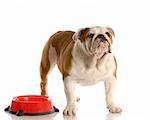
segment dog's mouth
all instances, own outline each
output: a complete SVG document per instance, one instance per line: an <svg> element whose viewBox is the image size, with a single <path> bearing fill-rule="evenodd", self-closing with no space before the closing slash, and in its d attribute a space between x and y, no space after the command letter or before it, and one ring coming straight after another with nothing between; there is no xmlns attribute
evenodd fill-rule
<svg viewBox="0 0 150 120"><path fill-rule="evenodd" d="M110 44L106 41L94 41L93 45L90 47L90 51L93 55L97 55L100 56L104 54L109 52L110 50Z"/></svg>

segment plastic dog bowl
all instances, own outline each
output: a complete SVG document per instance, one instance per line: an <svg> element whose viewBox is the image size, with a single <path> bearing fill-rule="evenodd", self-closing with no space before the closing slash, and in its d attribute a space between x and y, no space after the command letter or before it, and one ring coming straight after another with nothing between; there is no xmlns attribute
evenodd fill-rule
<svg viewBox="0 0 150 120"><path fill-rule="evenodd" d="M8 112L18 115L16 116L29 115L43 115L52 113L56 112L60 112L59 111L55 106L54 107L51 100L48 96L32 95L27 95L23 96L20 96L14 97L12 101L11 106L7 106L9 107L5 108L5 111L10 111Z"/></svg>

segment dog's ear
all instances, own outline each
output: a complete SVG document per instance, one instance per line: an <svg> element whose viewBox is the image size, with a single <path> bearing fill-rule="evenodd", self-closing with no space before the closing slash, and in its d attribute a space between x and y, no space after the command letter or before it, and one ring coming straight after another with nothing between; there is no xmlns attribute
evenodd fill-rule
<svg viewBox="0 0 150 120"><path fill-rule="evenodd" d="M113 39L115 36L114 30L110 27L107 26L106 28L107 32L106 33L107 35L110 39L111 45L113 43Z"/></svg>
<svg viewBox="0 0 150 120"><path fill-rule="evenodd" d="M74 34L72 37L72 38L74 41L81 40L82 43L85 39L85 36L86 34L89 30L89 28L82 28L80 29L75 33Z"/></svg>
<svg viewBox="0 0 150 120"><path fill-rule="evenodd" d="M107 26L106 28L111 36L115 37L115 35L114 30L110 27Z"/></svg>

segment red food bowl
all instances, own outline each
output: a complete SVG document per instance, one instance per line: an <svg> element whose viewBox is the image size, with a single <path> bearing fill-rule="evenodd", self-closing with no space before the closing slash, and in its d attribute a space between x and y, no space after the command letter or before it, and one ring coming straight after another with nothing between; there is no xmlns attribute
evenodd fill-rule
<svg viewBox="0 0 150 120"><path fill-rule="evenodd" d="M59 112L59 110L53 106L52 101L48 96L32 95L26 95L24 96L20 96L14 97L12 101L11 106L7 106L9 107L5 108L5 111L8 111L17 115L17 116L28 115L40 115L49 114L55 112Z"/></svg>

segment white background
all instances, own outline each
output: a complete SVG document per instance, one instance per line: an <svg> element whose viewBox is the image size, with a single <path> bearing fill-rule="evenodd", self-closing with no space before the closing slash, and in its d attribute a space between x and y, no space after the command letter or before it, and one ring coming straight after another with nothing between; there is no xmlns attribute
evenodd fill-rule
<svg viewBox="0 0 150 120"><path fill-rule="evenodd" d="M149 70L150 64L150 39L149 35L150 29L150 12L148 0L88 0L37 0L0 0L0 120L17 120L21 119L26 120L68 120L92 120L90 119L97 120L99 119L104 120L145 120L149 118L150 104L150 83ZM81 99L78 112L77 117L63 117L62 112L66 104L65 97L63 90L63 84L60 72L58 71L57 66L49 76L49 81L48 88L50 97L53 99L54 105L58 107L61 111L56 116L50 115L34 117L30 116L31 117L26 116L22 118L19 118L13 115L3 112L3 109L9 105L14 96L28 94L40 94L40 90L39 83L40 83L39 68L42 50L46 41L55 32L61 30L73 30L75 31L79 28L89 26L104 26L106 25L111 27L115 30L116 37L114 41L113 50L118 62L118 82L115 91L115 101L123 108L123 113L118 115L114 114L108 114L106 107L103 82L91 87L78 87L77 91L78 95Z"/></svg>

